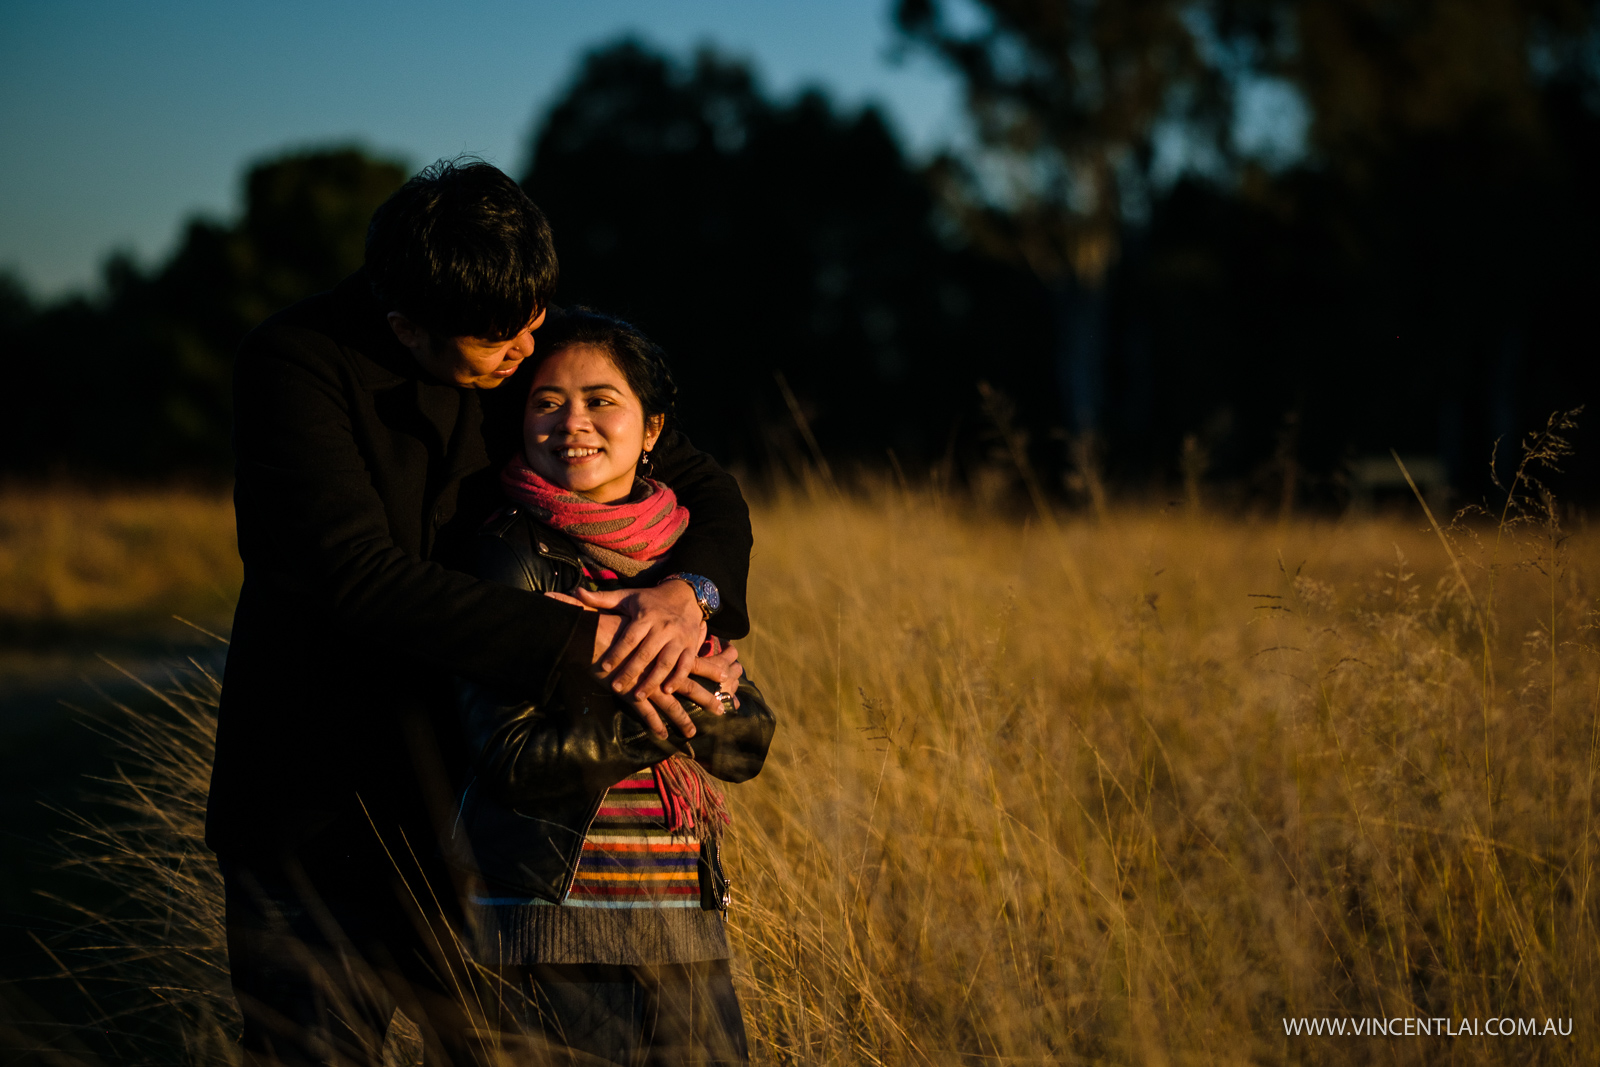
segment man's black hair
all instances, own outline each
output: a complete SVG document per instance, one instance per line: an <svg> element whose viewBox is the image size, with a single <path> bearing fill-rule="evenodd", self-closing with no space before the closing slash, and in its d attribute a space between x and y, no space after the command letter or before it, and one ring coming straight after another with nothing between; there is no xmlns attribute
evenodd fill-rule
<svg viewBox="0 0 1600 1067"><path fill-rule="evenodd" d="M542 212L513 180L492 165L476 160L439 160L410 179L375 211L366 237L366 267L375 295L387 310L397 311L436 336L505 340L518 334L552 297L559 271L550 229Z"/></svg>

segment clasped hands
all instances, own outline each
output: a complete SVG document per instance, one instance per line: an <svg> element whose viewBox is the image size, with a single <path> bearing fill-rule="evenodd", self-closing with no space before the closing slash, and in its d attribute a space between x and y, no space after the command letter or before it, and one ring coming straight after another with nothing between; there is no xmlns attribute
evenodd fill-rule
<svg viewBox="0 0 1600 1067"><path fill-rule="evenodd" d="M683 581L669 581L658 587L600 592L580 590L574 595L547 593L552 598L600 612L591 662L599 676L609 679L612 688L656 737L666 739L668 721L685 737L694 737L696 729L677 697L681 696L712 714L724 713L724 704L701 681L711 682L720 692L734 693L743 674L736 649L729 645L713 657L698 657L707 633L693 590Z"/></svg>

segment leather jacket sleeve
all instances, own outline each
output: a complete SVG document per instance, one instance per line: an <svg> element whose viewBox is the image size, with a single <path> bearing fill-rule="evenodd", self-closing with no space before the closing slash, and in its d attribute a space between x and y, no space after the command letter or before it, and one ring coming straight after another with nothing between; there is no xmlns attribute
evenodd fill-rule
<svg viewBox="0 0 1600 1067"><path fill-rule="evenodd" d="M686 704L697 735L690 741L675 733L658 740L591 673L588 663L569 659L557 669L544 693L533 695L510 692L463 679L457 681L457 699L475 772L490 796L513 809L534 807L547 798L578 793L600 792L643 767L653 766L677 752L688 752L714 776L733 783L747 780L759 773L774 732L774 717L756 686L747 681L739 687L740 710L720 716ZM476 569L480 578L535 592L572 588L579 574L576 558L566 558L561 545L524 516L514 514L494 519L479 538Z"/></svg>
<svg viewBox="0 0 1600 1067"><path fill-rule="evenodd" d="M774 719L758 689L748 682L739 687L740 708L733 714L716 715L691 706L689 713L697 732L691 741L675 733L658 740L602 686L561 681L546 701L521 700L470 682L460 683L460 703L475 771L492 797L515 809L531 807L552 796L603 791L643 767L653 766L677 752L690 753L713 777L738 784L756 776L762 767L774 730Z"/></svg>

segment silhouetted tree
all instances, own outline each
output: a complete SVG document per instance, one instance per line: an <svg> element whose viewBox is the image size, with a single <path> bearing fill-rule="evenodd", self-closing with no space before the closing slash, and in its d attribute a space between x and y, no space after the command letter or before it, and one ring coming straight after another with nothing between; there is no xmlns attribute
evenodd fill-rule
<svg viewBox="0 0 1600 1067"><path fill-rule="evenodd" d="M1286 478L1305 467L1284 452L1301 452L1328 489L1349 454L1397 447L1443 454L1469 489L1494 436L1514 436L1553 409L1596 399L1596 329L1585 309L1596 296L1596 154L1594 0L1462 0L1093 0L1056 4L979 0L979 18L953 22L941 0L899 0L895 14L909 40L942 56L963 79L979 135L976 154L949 172L970 177L948 185L970 231L1035 261L1040 241L1106 265L1105 305L1064 299L1058 348L1069 403L1079 412L1100 407L1122 469L1169 470L1186 433L1205 439L1219 471L1236 478ZM1238 87L1257 77L1286 78L1309 107L1307 156L1277 173L1238 155L1232 140ZM1172 122L1212 165L1166 191L1149 185L1151 130ZM1027 174L1026 196L986 174ZM1148 196L1148 221L1121 208ZM1082 290L1095 271L1074 269Z"/></svg>
<svg viewBox="0 0 1600 1067"><path fill-rule="evenodd" d="M1582 0L1228 0L1236 30L1256 37L1262 66L1291 78L1311 105L1311 140L1321 162L1355 185L1376 181L1385 162L1406 154L1418 140L1467 137L1510 153L1500 157L1501 168L1518 169L1550 147L1551 130L1543 82L1594 76L1585 56L1600 4Z"/></svg>
<svg viewBox="0 0 1600 1067"><path fill-rule="evenodd" d="M1116 0L1082 3L1039 3L1032 0L987 0L982 6L986 19L976 27L954 23L941 0L897 0L894 17L909 39L942 57L960 76L977 135L978 158L946 158L938 172L947 195L969 232L991 253L1024 262L1055 295L1057 382L1074 431L1086 436L1099 431L1104 390L1108 274L1117 260L1130 207L1139 215L1147 198L1157 124L1182 119L1192 130L1218 131L1217 117L1228 109L1228 83L1203 57L1193 27L1195 6L1182 0Z"/></svg>
<svg viewBox="0 0 1600 1067"><path fill-rule="evenodd" d="M0 332L7 387L3 404L5 466L13 472L35 474L52 469L118 475L166 476L179 471L218 476L230 470L231 359L242 335L274 311L336 283L362 263L365 228L372 212L407 176L400 164L369 157L355 148L294 153L253 167L246 176L244 215L231 226L197 218L189 222L170 260L148 273L123 256L106 263L103 292L93 300L75 296L38 310ZM9 309L17 300L7 294L0 301Z"/></svg>
<svg viewBox="0 0 1600 1067"><path fill-rule="evenodd" d="M975 409L978 378L1013 387L1045 373L1039 295L1024 277L942 241L927 185L905 159L876 109L841 114L819 90L782 105L763 96L746 66L705 51L682 67L627 41L593 52L535 136L526 188L550 215L562 264L561 300L591 304L631 317L666 346L679 371L682 411L696 440L729 458L760 465L801 447L774 372L785 378L826 450L882 461L888 447L905 460L939 458L962 414ZM1033 404L1041 421L1054 414Z"/></svg>

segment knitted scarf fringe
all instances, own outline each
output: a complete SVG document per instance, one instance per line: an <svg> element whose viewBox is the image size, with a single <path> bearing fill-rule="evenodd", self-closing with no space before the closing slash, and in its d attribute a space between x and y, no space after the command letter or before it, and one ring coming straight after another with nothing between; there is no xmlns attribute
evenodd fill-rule
<svg viewBox="0 0 1600 1067"><path fill-rule="evenodd" d="M654 768L654 777L666 816L667 829L675 834L693 836L701 840L720 840L724 829L731 821L721 788L696 761L682 754L675 754Z"/></svg>

